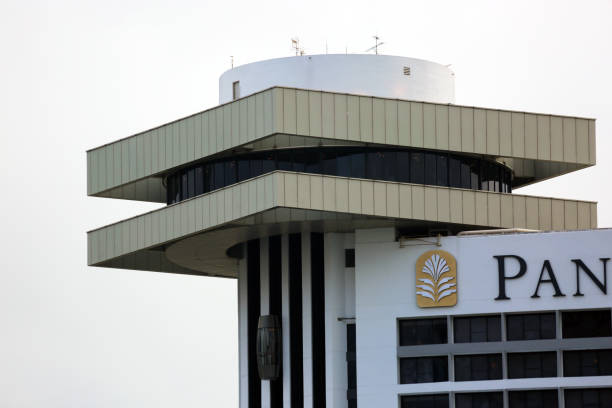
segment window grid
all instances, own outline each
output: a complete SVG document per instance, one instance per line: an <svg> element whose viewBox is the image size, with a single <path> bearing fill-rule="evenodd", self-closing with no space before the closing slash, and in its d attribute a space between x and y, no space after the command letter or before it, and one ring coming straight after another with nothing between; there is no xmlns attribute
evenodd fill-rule
<svg viewBox="0 0 612 408"><path fill-rule="evenodd" d="M501 356L501 378L507 379L512 378L530 378L553 377L593 375L612 375L612 349L601 349L597 348L593 350L564 350L560 349L518 353L501 350L497 353L470 354L469 357L493 355ZM547 315L548 323L545 329L539 328L539 333L546 332L555 332L555 338L560 340L563 330L562 311L539 313L532 314L538 316L539 321L542 322L542 316ZM448 315L443 318L425 319L398 319L398 333L401 322L420 320L446 319L447 340L448 344L456 343L454 335L456 331L455 322L463 318L478 317L483 316L454 316ZM525 359L529 359L530 355L539 357L537 361L541 368L533 367L524 369L531 374L518 375L508 366L515 357L520 356ZM592 368L593 364L580 363L580 371L576 375L576 370L572 371L565 367L566 355L576 355L583 359L582 354L585 354L587 359L600 362L598 367ZM496 315L488 315L484 317L498 317L500 322L502 343L511 342L507 338L506 330L509 316L526 316L530 314L502 314ZM456 379L456 358L466 357L449 353L447 357L448 376L447 381L464 381ZM398 334L398 345L411 347L416 344L409 345L400 341L400 337ZM400 362L398 357L398 373L400 370ZM593 312L601 313L601 310L593 310ZM428 344L445 344L446 342ZM609 309L603 311L609 313ZM591 310L583 310L587 313Z"/></svg>

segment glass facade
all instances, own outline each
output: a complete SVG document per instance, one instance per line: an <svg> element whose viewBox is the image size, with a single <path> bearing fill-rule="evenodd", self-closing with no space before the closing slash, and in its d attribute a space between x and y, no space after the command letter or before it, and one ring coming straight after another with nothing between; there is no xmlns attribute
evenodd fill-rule
<svg viewBox="0 0 612 408"><path fill-rule="evenodd" d="M290 171L387 181L393 181L510 193L511 189L512 172L509 168L497 162L444 152L431 152L414 149L379 149L367 147L316 147L310 148L283 149L242 154L210 161L182 169L168 176L166 180L167 196L167 203L171 204L277 170Z"/></svg>
<svg viewBox="0 0 612 408"><path fill-rule="evenodd" d="M414 384L453 381L458 382L509 379L532 379L543 378L612 376L612 349L603 337L610 337L610 309L600 310L591 310L504 314L425 318L398 318L398 350L399 384ZM612 388L549 388L551 383L522 381L514 384L527 389L498 390L499 384L494 382L491 389L477 392L458 392L454 394L438 395L400 395L401 407L429 407L454 401L454 407L556 408L563 405L559 398L565 396L565 407L612 408ZM578 343L571 338L585 337L583 349L575 349ZM524 347L535 351L524 352L519 349ZM449 336L448 329L451 325L453 336ZM515 341L525 342L519 348ZM594 386L588 382L581 386ZM502 333L502 323L507 330ZM476 343L493 342L488 345ZM504 405L505 393L508 403Z"/></svg>
<svg viewBox="0 0 612 408"><path fill-rule="evenodd" d="M551 390L540 390L518 391L509 391L509 408L530 408L534 407L551 408L558 408L558 392L555 388Z"/></svg>
<svg viewBox="0 0 612 408"><path fill-rule="evenodd" d="M480 354L476 355L469 355L455 356L455 381L476 381L485 380L502 379L502 354Z"/></svg>
<svg viewBox="0 0 612 408"><path fill-rule="evenodd" d="M501 341L501 321L499 315L495 315L491 316L457 317L454 320L454 343L460 343L487 342L494 342Z"/></svg>
<svg viewBox="0 0 612 408"><path fill-rule="evenodd" d="M540 352L518 353L508 353L507 357L508 373L508 378L527 378L550 377L557 377L557 353L553 351L550 352Z"/></svg>
<svg viewBox="0 0 612 408"><path fill-rule="evenodd" d="M530 314L519 314L506 316L507 338L510 341L523 340L554 339L556 336L556 321L554 313L534 313Z"/></svg>
<svg viewBox="0 0 612 408"><path fill-rule="evenodd" d="M589 311L567 312L562 312L563 334L563 338L577 338L600 337L607 337L612 336L612 332L611 315L610 310L600 310L598 311Z"/></svg>
<svg viewBox="0 0 612 408"><path fill-rule="evenodd" d="M449 408L449 398L448 394L436 394L432 395L416 395L400 396L400 404L401 408Z"/></svg>
<svg viewBox="0 0 612 408"><path fill-rule="evenodd" d="M565 408L612 408L612 388L595 388L593 389L567 389L564 391L565 395Z"/></svg>
<svg viewBox="0 0 612 408"><path fill-rule="evenodd" d="M429 344L443 344L448 342L447 325L447 318L435 318L433 319L421 319L399 320L399 342L400 346L422 345Z"/></svg>
<svg viewBox="0 0 612 408"><path fill-rule="evenodd" d="M455 408L480 408L484 407L489 408L503 408L503 392L479 392L477 393L459 393L455 395Z"/></svg>
<svg viewBox="0 0 612 408"><path fill-rule="evenodd" d="M612 375L612 349L604 349L602 350L589 350L567 351L563 351L563 358L564 376L568 377L583 376L593 376Z"/></svg>
<svg viewBox="0 0 612 408"><path fill-rule="evenodd" d="M432 357L427 357L405 358L400 359L400 384L426 383L448 381L448 356L434 356Z"/></svg>

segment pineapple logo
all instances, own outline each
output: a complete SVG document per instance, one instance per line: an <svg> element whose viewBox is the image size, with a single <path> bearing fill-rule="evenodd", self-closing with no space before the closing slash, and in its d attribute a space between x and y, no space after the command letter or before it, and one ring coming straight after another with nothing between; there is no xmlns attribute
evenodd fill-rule
<svg viewBox="0 0 612 408"><path fill-rule="evenodd" d="M422 308L434 307L453 306L457 304L457 266L455 258L448 252L440 250L432 250L421 255L416 262L416 291L417 305Z"/></svg>

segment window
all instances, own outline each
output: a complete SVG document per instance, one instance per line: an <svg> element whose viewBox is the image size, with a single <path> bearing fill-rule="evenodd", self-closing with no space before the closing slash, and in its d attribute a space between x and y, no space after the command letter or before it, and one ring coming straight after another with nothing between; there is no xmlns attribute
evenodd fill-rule
<svg viewBox="0 0 612 408"><path fill-rule="evenodd" d="M439 154L437 155L436 172L436 185L441 186L448 186L448 157L444 155Z"/></svg>
<svg viewBox="0 0 612 408"><path fill-rule="evenodd" d="M350 177L357 178L366 178L366 160L365 153L353 153L351 159L351 170Z"/></svg>
<svg viewBox="0 0 612 408"><path fill-rule="evenodd" d="M448 171L450 179L449 182L451 187L461 187L461 165L460 160L456 158L450 157L449 160L449 169Z"/></svg>
<svg viewBox="0 0 612 408"><path fill-rule="evenodd" d="M612 349L607 349L605 350L590 350L568 351L563 351L563 356L564 376L568 377L583 376L593 376L612 375Z"/></svg>
<svg viewBox="0 0 612 408"><path fill-rule="evenodd" d="M235 100L239 98L240 98L240 90L239 81L234 81L232 84L232 99Z"/></svg>
<svg viewBox="0 0 612 408"><path fill-rule="evenodd" d="M436 185L437 180L436 171L437 165L436 160L438 156L437 154L429 153L424 153L425 171L425 184L430 185Z"/></svg>
<svg viewBox="0 0 612 408"><path fill-rule="evenodd" d="M479 408L483 407L490 408L503 408L503 392L482 392L480 393L460 393L455 395L455 408Z"/></svg>
<svg viewBox="0 0 612 408"><path fill-rule="evenodd" d="M424 157L423 153L417 152L412 152L410 160L410 182L420 184L424 184Z"/></svg>
<svg viewBox="0 0 612 408"><path fill-rule="evenodd" d="M448 381L448 356L436 356L434 357L426 357L404 358L400 358L400 384L406 384L438 382Z"/></svg>
<svg viewBox="0 0 612 408"><path fill-rule="evenodd" d="M530 408L534 407L551 408L558 408L558 392L555 388L554 390L541 390L519 391L509 391L509 408Z"/></svg>
<svg viewBox="0 0 612 408"><path fill-rule="evenodd" d="M501 330L500 315L494 315L492 316L458 317L454 319L454 342L457 343L482 342L492 342L501 341Z"/></svg>
<svg viewBox="0 0 612 408"><path fill-rule="evenodd" d="M428 344L443 344L448 342L447 327L447 318L436 318L434 319L421 319L399 320L399 342L400 346L408 346Z"/></svg>
<svg viewBox="0 0 612 408"><path fill-rule="evenodd" d="M531 314L509 315L506 317L507 337L508 341L520 340L553 339L556 337L556 321L554 313L539 313L537 314Z"/></svg>
<svg viewBox="0 0 612 408"><path fill-rule="evenodd" d="M170 204L202 194L277 170L389 181L410 182L420 184L480 189L478 181L482 173L492 166L499 175L511 180L512 172L501 164L468 158L458 154L425 151L420 149L402 149L359 147L326 147L283 148L269 151L244 152L198 164L177 171L166 176L167 203ZM203 186L199 184L202 177L199 171L204 174ZM183 185L183 175L187 181ZM483 189L491 186L483 184Z"/></svg>
<svg viewBox="0 0 612 408"><path fill-rule="evenodd" d="M345 249L345 267L350 268L355 267L355 250L356 249L353 248L349 249Z"/></svg>
<svg viewBox="0 0 612 408"><path fill-rule="evenodd" d="M196 196L204 193L204 174L202 165L195 168L195 194Z"/></svg>
<svg viewBox="0 0 612 408"><path fill-rule="evenodd" d="M563 338L605 337L612 336L612 327L610 310L601 310L597 311L564 312L562 312Z"/></svg>
<svg viewBox="0 0 612 408"><path fill-rule="evenodd" d="M397 181L402 182L410 182L410 153L405 151L399 151L396 156L397 166Z"/></svg>
<svg viewBox="0 0 612 408"><path fill-rule="evenodd" d="M612 399L612 388L602 388L598 389L567 389L564 391L565 395L565 408L610 408Z"/></svg>
<svg viewBox="0 0 612 408"><path fill-rule="evenodd" d="M501 354L484 354L482 355L471 355L455 356L455 381L470 381L502 379L502 365Z"/></svg>
<svg viewBox="0 0 612 408"><path fill-rule="evenodd" d="M557 377L557 361L556 352L551 352L514 353L509 353L507 357L508 369L508 378L527 378L550 377Z"/></svg>
<svg viewBox="0 0 612 408"><path fill-rule="evenodd" d="M437 394L435 395L419 395L401 396L400 400L401 402L401 408L449 408L449 401L448 394Z"/></svg>

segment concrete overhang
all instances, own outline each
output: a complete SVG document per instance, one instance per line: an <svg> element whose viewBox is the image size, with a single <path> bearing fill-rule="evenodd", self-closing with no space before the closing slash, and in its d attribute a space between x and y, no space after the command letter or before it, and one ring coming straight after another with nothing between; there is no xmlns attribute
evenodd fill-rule
<svg viewBox="0 0 612 408"><path fill-rule="evenodd" d="M455 231L494 228L525 228L541 230L571 230L595 228L597 224L597 211L595 202L567 200L410 184L276 171L88 232L88 264L94 266L215 276L236 277L238 261L228 255L227 250L235 245L248 240L275 234L296 231L350 232L356 229L393 226L416 229L431 228Z"/></svg>
<svg viewBox="0 0 612 408"><path fill-rule="evenodd" d="M386 147L408 147L455 152L492 158L504 163L513 169L515 177L513 184L515 188L595 165L595 120L583 118L391 99L299 89L275 87L258 93L172 122L91 150L87 152L87 195L165 203L166 195L163 180L165 176L192 163L247 150L326 145L366 145Z"/></svg>

